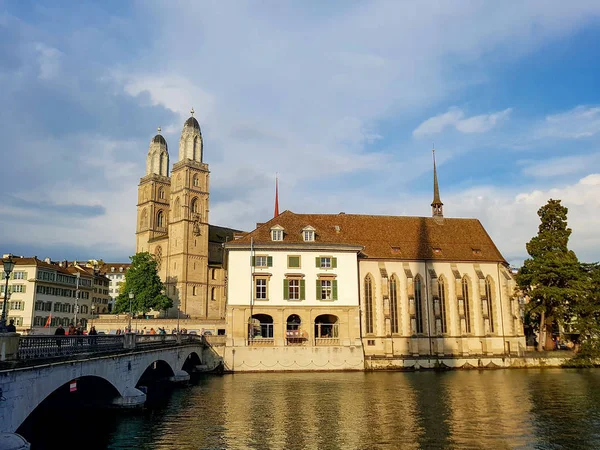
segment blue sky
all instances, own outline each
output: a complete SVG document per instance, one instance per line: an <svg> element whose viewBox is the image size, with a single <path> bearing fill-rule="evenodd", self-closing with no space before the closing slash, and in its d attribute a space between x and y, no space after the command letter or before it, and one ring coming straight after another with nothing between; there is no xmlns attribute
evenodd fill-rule
<svg viewBox="0 0 600 450"><path fill-rule="evenodd" d="M600 260L600 66L600 1L459 2L337 1L330 2L218 1L45 2L0 0L0 59L3 201L0 205L0 248L6 252L50 258L124 260L134 252L136 188L143 171L149 142L160 125L167 140L172 163L177 161L179 133L192 105L202 128L206 160L211 170L210 223L247 230L271 217L275 172L280 174L280 208L299 212L429 215L432 192L431 146L435 143L441 191L447 217L479 217L507 260L517 265L526 257L525 244L537 231L537 209L550 198L560 198L568 208L572 247L584 261Z"/></svg>

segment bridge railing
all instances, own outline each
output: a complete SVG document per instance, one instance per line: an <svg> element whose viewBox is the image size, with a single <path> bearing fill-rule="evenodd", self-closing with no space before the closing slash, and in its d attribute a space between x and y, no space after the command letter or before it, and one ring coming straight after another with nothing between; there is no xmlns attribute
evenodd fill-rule
<svg viewBox="0 0 600 450"><path fill-rule="evenodd" d="M135 347L140 347L155 346L159 345L170 344L174 345L178 343L177 335L168 334L162 335L136 335Z"/></svg>
<svg viewBox="0 0 600 450"><path fill-rule="evenodd" d="M98 335L96 336L21 336L19 340L19 345L17 353L17 358L21 360L41 359L58 357L62 357L75 354L111 351L123 349L124 335L111 336L113 335Z"/></svg>

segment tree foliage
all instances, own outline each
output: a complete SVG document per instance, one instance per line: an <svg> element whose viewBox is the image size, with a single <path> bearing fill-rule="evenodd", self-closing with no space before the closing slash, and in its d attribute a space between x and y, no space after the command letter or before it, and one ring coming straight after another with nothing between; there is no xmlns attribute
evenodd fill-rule
<svg viewBox="0 0 600 450"><path fill-rule="evenodd" d="M135 295L131 302L132 314L142 313L144 314L151 310L165 310L173 306L173 301L164 295L165 287L158 275L157 266L157 262L151 254L147 252L142 253L138 253L130 257L131 265L125 275L125 282L121 285L120 292L116 300L114 312L118 313L123 312L129 312L130 304L129 292L131 292Z"/></svg>
<svg viewBox="0 0 600 450"><path fill-rule="evenodd" d="M568 249L568 241L572 230L567 227L567 217L568 209L561 205L561 201L550 199L547 204L540 208L538 212L540 223L537 236L533 237L526 246L530 258L526 260L517 277L517 283L525 295L529 297L527 312L533 319L539 321L539 330L546 332L545 349L552 349L552 332L554 324L563 324L567 321L571 321L574 307L584 301L584 297L586 289L586 278L581 266L574 252ZM539 342L541 348L544 342Z"/></svg>

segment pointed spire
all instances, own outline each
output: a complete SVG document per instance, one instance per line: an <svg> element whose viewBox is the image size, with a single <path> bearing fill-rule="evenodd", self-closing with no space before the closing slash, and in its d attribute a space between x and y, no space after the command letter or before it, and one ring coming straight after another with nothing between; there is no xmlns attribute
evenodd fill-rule
<svg viewBox="0 0 600 450"><path fill-rule="evenodd" d="M437 174L435 155L435 150L433 147L432 152L433 157L434 179L434 196L432 204L431 203L432 209L432 213L433 217L443 217L443 204L440 198L438 181Z"/></svg>
<svg viewBox="0 0 600 450"><path fill-rule="evenodd" d="M276 175L276 191L275 200L274 213L274 217L277 217L279 214L278 194L278 175Z"/></svg>

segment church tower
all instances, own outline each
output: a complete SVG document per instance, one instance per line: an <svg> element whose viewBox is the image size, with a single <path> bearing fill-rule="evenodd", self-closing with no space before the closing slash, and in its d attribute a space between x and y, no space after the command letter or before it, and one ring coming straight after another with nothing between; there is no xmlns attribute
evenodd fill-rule
<svg viewBox="0 0 600 450"><path fill-rule="evenodd" d="M435 218L443 219L443 204L440 198L438 181L437 174L435 156L435 149L432 150L433 156L434 182L434 196L433 201L431 205L432 209L432 216Z"/></svg>
<svg viewBox="0 0 600 450"><path fill-rule="evenodd" d="M167 142L160 133L162 129L158 128L158 134L151 139L146 162L146 175L140 179L138 190L136 238L136 252L152 251L148 246L151 241L166 237L169 211L170 180L168 175L169 161Z"/></svg>
<svg viewBox="0 0 600 450"><path fill-rule="evenodd" d="M192 108L191 115L184 124L179 143L179 161L172 166L170 199L171 211L169 222L168 251L169 255L166 276L167 294L183 314L201 318L221 317L220 311L214 313L211 309L213 302L208 302L209 292L208 282L209 230L208 222L209 202L209 174L208 165L203 162L203 143L199 122L193 117L194 111Z"/></svg>

